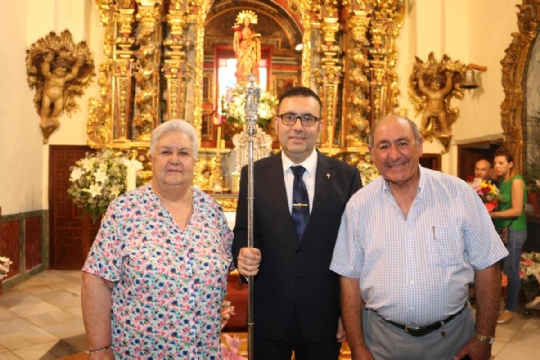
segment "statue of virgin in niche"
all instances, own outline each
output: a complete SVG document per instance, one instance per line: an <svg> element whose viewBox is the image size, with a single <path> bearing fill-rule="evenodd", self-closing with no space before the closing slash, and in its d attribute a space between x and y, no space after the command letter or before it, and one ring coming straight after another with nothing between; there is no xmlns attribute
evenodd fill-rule
<svg viewBox="0 0 540 360"><path fill-rule="evenodd" d="M233 41L235 56L237 60L236 72L235 74L238 84L245 85L248 81L248 75L253 74L259 82L259 62L261 58L261 34L255 32L253 25L257 23L257 15L252 10L243 10L237 16L236 23L233 27L234 32L234 39Z"/></svg>

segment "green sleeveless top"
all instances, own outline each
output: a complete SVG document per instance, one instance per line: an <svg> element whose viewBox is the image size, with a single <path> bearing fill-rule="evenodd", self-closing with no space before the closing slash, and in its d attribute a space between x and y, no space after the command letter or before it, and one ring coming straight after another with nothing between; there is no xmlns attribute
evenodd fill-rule
<svg viewBox="0 0 540 360"><path fill-rule="evenodd" d="M493 219L493 221L495 228L499 229L504 227L510 225L512 230L526 230L527 226L525 213L525 209L527 197L527 190L525 186L523 197L523 208L520 216L516 218L501 218ZM509 180L505 182L502 177L500 180L499 189L501 194L504 200L499 201L498 208L494 211L503 211L512 208L512 184L514 179L520 179L525 185L525 182L521 175L516 175Z"/></svg>

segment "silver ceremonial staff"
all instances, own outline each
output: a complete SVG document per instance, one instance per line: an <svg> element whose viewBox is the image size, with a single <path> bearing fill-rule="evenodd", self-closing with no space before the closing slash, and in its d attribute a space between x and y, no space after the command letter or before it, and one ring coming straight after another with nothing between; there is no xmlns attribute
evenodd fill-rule
<svg viewBox="0 0 540 360"><path fill-rule="evenodd" d="M253 230L254 188L253 165L253 139L257 129L257 116L260 97L260 88L257 83L254 75L249 74L246 89L245 111L248 139L248 227L248 233L247 246L253 248ZM254 315L254 276L248 276L248 316L247 320L248 332L248 360L254 360Z"/></svg>

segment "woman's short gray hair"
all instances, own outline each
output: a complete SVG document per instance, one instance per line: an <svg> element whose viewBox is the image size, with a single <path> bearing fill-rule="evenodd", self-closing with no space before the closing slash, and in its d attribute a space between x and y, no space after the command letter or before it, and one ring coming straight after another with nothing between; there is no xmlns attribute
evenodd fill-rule
<svg viewBox="0 0 540 360"><path fill-rule="evenodd" d="M154 157L155 150L158 142L161 137L166 133L171 132L180 132L187 135L190 139L192 144L194 159L197 159L198 153L198 140L196 131L192 124L184 120L172 119L161 124L152 131L150 143L150 147L149 151L151 156Z"/></svg>

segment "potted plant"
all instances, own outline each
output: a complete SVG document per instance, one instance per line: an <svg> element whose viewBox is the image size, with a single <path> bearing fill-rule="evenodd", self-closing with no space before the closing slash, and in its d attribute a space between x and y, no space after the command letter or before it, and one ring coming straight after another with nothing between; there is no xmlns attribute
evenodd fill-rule
<svg viewBox="0 0 540 360"><path fill-rule="evenodd" d="M10 259L6 257L0 256L0 295L2 295L3 294L2 279L8 275L10 265L13 263Z"/></svg>
<svg viewBox="0 0 540 360"><path fill-rule="evenodd" d="M540 205L539 201L540 187L540 166L537 164L532 164L528 166L527 171L525 175L525 181L527 186L528 196L528 200L531 204L533 206L536 216L540 216Z"/></svg>

